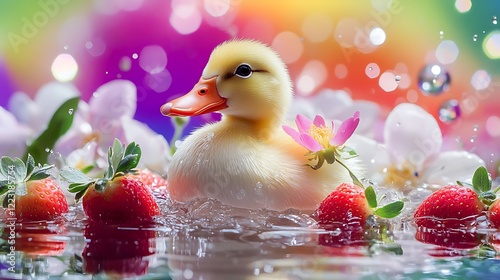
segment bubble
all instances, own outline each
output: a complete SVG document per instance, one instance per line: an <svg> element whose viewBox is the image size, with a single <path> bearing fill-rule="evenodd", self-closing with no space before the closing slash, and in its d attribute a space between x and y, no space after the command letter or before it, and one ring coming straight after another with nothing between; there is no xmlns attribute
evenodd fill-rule
<svg viewBox="0 0 500 280"><path fill-rule="evenodd" d="M51 67L51 71L55 79L61 82L68 82L72 80L76 77L78 70L78 65L74 58L69 54L59 54L54 60Z"/></svg>
<svg viewBox="0 0 500 280"><path fill-rule="evenodd" d="M475 90L483 90L489 87L489 86L491 82L491 76L484 70L478 70L472 75L471 80L471 84Z"/></svg>
<svg viewBox="0 0 500 280"><path fill-rule="evenodd" d="M473 37L473 41L477 41L477 39L478 35L476 34L474 34Z"/></svg>
<svg viewBox="0 0 500 280"><path fill-rule="evenodd" d="M492 23L496 25L497 23L497 17L495 16L493 16L492 21Z"/></svg>
<svg viewBox="0 0 500 280"><path fill-rule="evenodd" d="M459 53L459 49L455 42L450 40L445 40L440 43L435 52L435 55L438 61L442 64L450 64L454 62L457 58Z"/></svg>
<svg viewBox="0 0 500 280"><path fill-rule="evenodd" d="M119 66L120 70L125 71L125 72L130 70L131 69L132 61L128 56L124 56L120 59L119 64Z"/></svg>
<svg viewBox="0 0 500 280"><path fill-rule="evenodd" d="M366 66L365 71L366 75L371 79L377 78L380 73L380 69L379 66L375 63L370 63Z"/></svg>
<svg viewBox="0 0 500 280"><path fill-rule="evenodd" d="M372 29L369 35L370 42L374 45L379 46L377 45L381 45L385 42L386 38L386 34L384 30L381 28L377 27L373 29Z"/></svg>
<svg viewBox="0 0 500 280"><path fill-rule="evenodd" d="M448 72L440 66L435 64L431 64L426 66L420 71L418 79L418 84L423 93L427 95L431 95L435 96L440 95L443 91L447 90L450 84L450 76Z"/></svg>
<svg viewBox="0 0 500 280"><path fill-rule="evenodd" d="M439 118L442 122L446 123L450 123L454 121L460 117L461 113L459 103L457 100L453 99L446 101L442 104L441 105L439 109Z"/></svg>
<svg viewBox="0 0 500 280"><path fill-rule="evenodd" d="M401 76L397 75L395 76L395 80L398 84L401 80Z"/></svg>

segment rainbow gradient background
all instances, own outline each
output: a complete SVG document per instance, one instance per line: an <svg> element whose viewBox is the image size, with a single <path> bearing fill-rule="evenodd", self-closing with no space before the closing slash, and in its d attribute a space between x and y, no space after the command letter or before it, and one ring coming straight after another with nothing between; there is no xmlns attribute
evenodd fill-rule
<svg viewBox="0 0 500 280"><path fill-rule="evenodd" d="M212 49L221 42L233 38L254 38L275 47L287 63L295 86L296 95L313 95L323 88L344 89L354 98L378 102L386 115L397 103L410 102L418 104L435 116L448 140L446 149L464 149L478 153L488 164L492 172L496 172L500 156L500 25L495 20L500 14L500 1L449 0L445 1L419 0L370 0L348 1L326 0L127 0L40 0L36 1L0 1L0 106L7 107L10 96L18 90L33 96L42 85L56 79L75 84L84 100L88 101L98 86L115 79L128 79L136 84L138 91L138 107L135 117L169 139L173 133L170 121L160 114L159 108L163 103L188 91L198 79ZM446 90L435 95L424 94L419 86L418 77L424 66L438 64L450 75L450 83ZM449 121L440 121L439 108L448 100L457 100L461 114ZM190 129L210 120L210 116L191 118ZM379 75L370 72L379 69Z"/></svg>

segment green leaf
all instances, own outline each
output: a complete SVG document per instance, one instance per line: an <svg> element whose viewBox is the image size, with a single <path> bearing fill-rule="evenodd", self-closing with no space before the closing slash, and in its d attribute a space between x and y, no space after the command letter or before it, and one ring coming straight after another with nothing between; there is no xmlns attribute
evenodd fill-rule
<svg viewBox="0 0 500 280"><path fill-rule="evenodd" d="M486 192L491 190L491 180L489 179L489 175L487 170L485 167L481 166L475 172L472 179L472 183L474 190L475 190L480 193L482 192Z"/></svg>
<svg viewBox="0 0 500 280"><path fill-rule="evenodd" d="M4 194L9 190L9 186L8 181L0 181L0 196Z"/></svg>
<svg viewBox="0 0 500 280"><path fill-rule="evenodd" d="M375 192L372 186L368 186L365 190L365 196L369 206L373 209L377 207L378 204L377 201Z"/></svg>
<svg viewBox="0 0 500 280"><path fill-rule="evenodd" d="M131 142L127 147L125 151L125 156L128 155L137 155L140 160L141 154L141 150L139 145L134 142Z"/></svg>
<svg viewBox="0 0 500 280"><path fill-rule="evenodd" d="M28 154L27 161L26 159L26 164L27 172L26 170L27 176L28 178L36 167L35 162L31 154Z"/></svg>
<svg viewBox="0 0 500 280"><path fill-rule="evenodd" d="M77 109L79 97L75 97L68 100L58 108L52 117L45 131L27 147L25 158L27 158L27 154L31 154L36 162L43 164L47 163L47 160L50 150L52 150L57 140L68 131L72 123L75 114L68 114L68 111Z"/></svg>
<svg viewBox="0 0 500 280"><path fill-rule="evenodd" d="M393 218L399 215L401 212L404 206L404 202L402 201L395 201L375 210L375 214L383 218Z"/></svg>
<svg viewBox="0 0 500 280"><path fill-rule="evenodd" d="M71 184L86 184L90 183L94 180L83 173L83 172L75 168L71 167L64 167L60 172L60 176Z"/></svg>
<svg viewBox="0 0 500 280"><path fill-rule="evenodd" d="M83 190L77 193L76 192L75 199L77 203L85 194L88 188L87 188Z"/></svg>
<svg viewBox="0 0 500 280"><path fill-rule="evenodd" d="M119 164L115 173L116 174L123 172L123 173L127 173L127 171L136 167L139 161L139 157L138 156L133 154L128 154L130 155L126 155Z"/></svg>
<svg viewBox="0 0 500 280"><path fill-rule="evenodd" d="M91 183L91 182L87 183L74 183L69 185L68 187L68 191L72 193L77 193L88 188Z"/></svg>
<svg viewBox="0 0 500 280"><path fill-rule="evenodd" d="M22 181L24 182L20 182L16 185L15 192L16 195L23 196L27 194L27 191L26 182Z"/></svg>
<svg viewBox="0 0 500 280"><path fill-rule="evenodd" d="M26 176L26 167L24 163L21 159L17 158L14 159L6 156L5 156L1 158L1 163L2 169L5 174L7 178L6 179L11 182L14 183L18 183L24 181L24 180Z"/></svg>
<svg viewBox="0 0 500 280"><path fill-rule="evenodd" d="M110 177L113 177L114 173L116 173L117 168L124 155L124 148L122 143L117 139L115 139L113 144L109 151L108 156L111 155L111 156L109 160L111 161L109 162L112 167L112 170L110 174L109 172L111 171L108 171L109 174L106 174Z"/></svg>
<svg viewBox="0 0 500 280"><path fill-rule="evenodd" d="M32 181L44 179L50 176L49 170L53 168L55 166L53 165L45 165L47 166L39 167L35 167L35 168L31 175L27 180L28 181Z"/></svg>

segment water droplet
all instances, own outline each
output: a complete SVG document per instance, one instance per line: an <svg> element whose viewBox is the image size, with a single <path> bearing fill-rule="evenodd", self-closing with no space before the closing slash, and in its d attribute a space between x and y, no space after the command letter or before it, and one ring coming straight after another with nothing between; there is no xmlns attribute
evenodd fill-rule
<svg viewBox="0 0 500 280"><path fill-rule="evenodd" d="M493 16L492 21L492 23L496 25L497 23L497 17L495 16Z"/></svg>
<svg viewBox="0 0 500 280"><path fill-rule="evenodd" d="M135 52L132 56L133 59L137 59L138 58L138 54L136 53Z"/></svg>
<svg viewBox="0 0 500 280"><path fill-rule="evenodd" d="M470 138L470 142L473 143L474 143L477 137L478 136L473 136Z"/></svg>
<svg viewBox="0 0 500 280"><path fill-rule="evenodd" d="M69 48L68 44L67 46L66 44L63 48L65 49L63 50L68 50ZM496 20L496 17L494 17L494 20ZM495 24L496 24L496 23L495 22Z"/></svg>
<svg viewBox="0 0 500 280"><path fill-rule="evenodd" d="M373 70L373 67L368 67L368 70L371 71Z"/></svg>
<svg viewBox="0 0 500 280"><path fill-rule="evenodd" d="M442 104L439 109L439 118L442 122L446 123L450 123L454 121L458 118L460 117L461 113L459 103L457 100L453 99L449 100L448 100L443 103Z"/></svg>
<svg viewBox="0 0 500 280"><path fill-rule="evenodd" d="M401 76L397 75L395 76L395 80L398 84L401 80Z"/></svg>
<svg viewBox="0 0 500 280"><path fill-rule="evenodd" d="M71 108L68 110L68 114L71 115L73 114L74 110L75 109Z"/></svg>
<svg viewBox="0 0 500 280"><path fill-rule="evenodd" d="M426 66L420 71L418 79L418 84L423 93L427 95L432 95L436 96L447 90L450 84L450 76L448 72L439 65L431 64Z"/></svg>
<svg viewBox="0 0 500 280"><path fill-rule="evenodd" d="M50 152L50 149L49 148L45 148L45 152L48 152L46 153Z"/></svg>
<svg viewBox="0 0 500 280"><path fill-rule="evenodd" d="M473 41L477 41L477 36L478 38L477 34L474 34L473 37Z"/></svg>
<svg viewBox="0 0 500 280"><path fill-rule="evenodd" d="M396 125L398 127L402 124L399 122L397 122Z"/></svg>
<svg viewBox="0 0 500 280"><path fill-rule="evenodd" d="M478 125L474 125L473 130L473 131L477 132L479 127Z"/></svg>

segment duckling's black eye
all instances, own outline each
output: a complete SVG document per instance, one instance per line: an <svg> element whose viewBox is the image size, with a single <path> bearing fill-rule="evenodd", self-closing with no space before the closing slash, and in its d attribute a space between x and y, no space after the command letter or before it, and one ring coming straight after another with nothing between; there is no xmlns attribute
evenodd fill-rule
<svg viewBox="0 0 500 280"><path fill-rule="evenodd" d="M240 64L236 69L234 74L239 77L244 78L248 78L252 75L253 71L249 65L245 64Z"/></svg>

